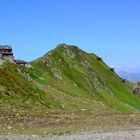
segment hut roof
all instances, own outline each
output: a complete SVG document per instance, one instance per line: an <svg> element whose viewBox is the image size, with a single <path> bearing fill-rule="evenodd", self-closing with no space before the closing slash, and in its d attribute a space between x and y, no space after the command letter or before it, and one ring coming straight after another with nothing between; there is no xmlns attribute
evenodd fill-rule
<svg viewBox="0 0 140 140"><path fill-rule="evenodd" d="M27 62L23 60L15 60L16 64L26 64Z"/></svg>
<svg viewBox="0 0 140 140"><path fill-rule="evenodd" d="M9 45L0 45L0 49L10 49L11 51L12 47Z"/></svg>

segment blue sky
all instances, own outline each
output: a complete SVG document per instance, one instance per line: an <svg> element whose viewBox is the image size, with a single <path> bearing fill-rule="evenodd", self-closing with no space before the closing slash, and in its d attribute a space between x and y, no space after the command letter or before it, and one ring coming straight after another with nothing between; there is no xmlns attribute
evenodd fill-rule
<svg viewBox="0 0 140 140"><path fill-rule="evenodd" d="M140 69L140 54L139 56L140 50L140 0L0 0L0 44L9 44L13 47L15 54L16 58L20 59L24 59L28 61L33 60L41 56L48 51L54 48L58 44L64 42L68 44L74 44L87 51L92 52L97 54L103 58L105 62L111 66L130 71L136 70Z"/></svg>

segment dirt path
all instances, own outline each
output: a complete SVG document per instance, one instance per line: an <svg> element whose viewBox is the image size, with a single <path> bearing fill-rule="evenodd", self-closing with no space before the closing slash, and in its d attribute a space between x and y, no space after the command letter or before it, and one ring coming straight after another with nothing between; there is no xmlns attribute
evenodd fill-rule
<svg viewBox="0 0 140 140"><path fill-rule="evenodd" d="M91 133L79 134L69 135L59 136L45 137L41 137L33 135L27 136L0 136L0 140L140 140L140 130L135 130L137 131L129 131L117 132L113 132L97 133Z"/></svg>

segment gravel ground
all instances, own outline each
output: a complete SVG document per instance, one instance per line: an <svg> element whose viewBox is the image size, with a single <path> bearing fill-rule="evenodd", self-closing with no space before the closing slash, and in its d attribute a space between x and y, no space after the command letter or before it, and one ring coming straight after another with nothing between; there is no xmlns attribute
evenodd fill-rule
<svg viewBox="0 0 140 140"><path fill-rule="evenodd" d="M140 140L140 130L135 130L137 131L129 131L117 132L113 132L97 133L91 133L79 134L69 135L59 136L45 137L41 137L33 135L28 136L22 135L24 136L0 136L0 140Z"/></svg>

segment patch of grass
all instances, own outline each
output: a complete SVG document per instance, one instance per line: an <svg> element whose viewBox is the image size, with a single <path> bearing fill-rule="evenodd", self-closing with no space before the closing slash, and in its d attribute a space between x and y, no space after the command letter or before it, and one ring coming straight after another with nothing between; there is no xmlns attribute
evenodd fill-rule
<svg viewBox="0 0 140 140"><path fill-rule="evenodd" d="M53 109L54 113L50 111L47 116L47 114L37 115L17 115L13 117L12 116L0 118L1 120L1 126L3 126L4 127L0 127L0 134L6 134L4 135L11 134L18 134L23 135L32 134L44 136L61 135L66 134L70 134L78 132L101 131L111 131L124 129L126 130L130 130L134 129L139 128L140 123L139 125L140 114L135 112L126 113L112 112L105 112L99 113L93 112L95 113L87 112L69 112L59 111L59 113Z"/></svg>

